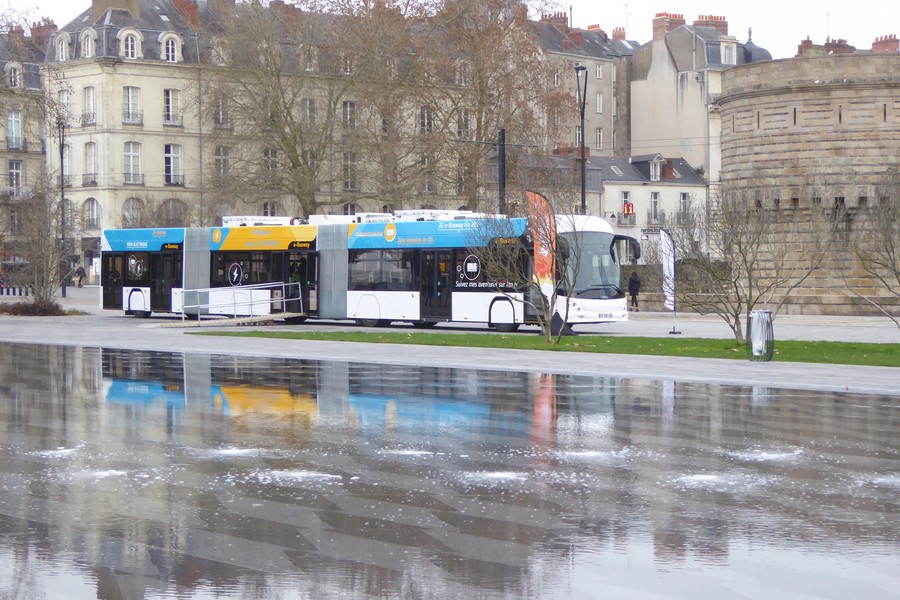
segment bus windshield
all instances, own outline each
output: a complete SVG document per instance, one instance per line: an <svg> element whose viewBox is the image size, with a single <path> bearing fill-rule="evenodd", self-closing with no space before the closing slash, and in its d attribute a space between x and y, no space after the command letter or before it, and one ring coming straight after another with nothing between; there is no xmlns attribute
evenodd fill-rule
<svg viewBox="0 0 900 600"><path fill-rule="evenodd" d="M561 283L574 288L574 296L601 299L618 297L623 295L620 285L621 279L620 266L613 240L613 234L598 232L569 232L560 234L568 244L570 254L566 262L566 280Z"/></svg>

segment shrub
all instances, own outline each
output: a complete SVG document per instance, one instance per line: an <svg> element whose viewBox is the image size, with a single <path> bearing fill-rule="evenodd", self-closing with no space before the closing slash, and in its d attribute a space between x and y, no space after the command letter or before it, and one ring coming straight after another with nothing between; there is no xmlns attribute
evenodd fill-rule
<svg viewBox="0 0 900 600"><path fill-rule="evenodd" d="M65 310L57 303L51 301L49 302L28 302L0 303L0 313L17 316L62 316L66 314Z"/></svg>

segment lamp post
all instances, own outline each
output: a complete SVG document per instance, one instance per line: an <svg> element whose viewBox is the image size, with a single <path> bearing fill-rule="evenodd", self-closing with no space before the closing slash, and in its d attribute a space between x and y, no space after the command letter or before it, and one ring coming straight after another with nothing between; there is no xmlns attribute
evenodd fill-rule
<svg viewBox="0 0 900 600"><path fill-rule="evenodd" d="M587 80L586 67L578 64L575 68L576 78L577 96L580 112L580 148L581 170L581 214L586 216L586 181L585 148L585 109ZM582 87L582 74L584 74L584 82Z"/></svg>
<svg viewBox="0 0 900 600"><path fill-rule="evenodd" d="M68 261L69 259L66 241L66 223L65 196L64 192L65 184L64 156L65 130L66 125L64 119L61 115L57 120L57 124L59 140L60 176L60 226L61 248L63 257L61 263L63 270L61 274L61 294L62 298L67 298L66 286L66 282L68 275Z"/></svg>

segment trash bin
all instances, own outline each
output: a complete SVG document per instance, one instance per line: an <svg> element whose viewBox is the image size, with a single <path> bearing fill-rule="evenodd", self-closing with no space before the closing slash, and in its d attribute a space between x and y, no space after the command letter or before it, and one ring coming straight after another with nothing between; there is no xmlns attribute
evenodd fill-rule
<svg viewBox="0 0 900 600"><path fill-rule="evenodd" d="M746 340L748 357L750 361L770 361L773 355L774 349L774 342L773 321L772 312L767 310L756 310L749 313L747 327L747 336Z"/></svg>

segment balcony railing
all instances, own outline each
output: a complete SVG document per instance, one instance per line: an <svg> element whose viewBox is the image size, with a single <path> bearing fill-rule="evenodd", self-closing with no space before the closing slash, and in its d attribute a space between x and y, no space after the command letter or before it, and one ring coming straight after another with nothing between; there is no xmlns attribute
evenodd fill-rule
<svg viewBox="0 0 900 600"><path fill-rule="evenodd" d="M72 179L71 175L66 175L62 176L57 176L57 185L61 184L65 187L71 187L72 183Z"/></svg>
<svg viewBox="0 0 900 600"><path fill-rule="evenodd" d="M97 185L97 173L84 173L82 176L82 186L88 186Z"/></svg>
<svg viewBox="0 0 900 600"><path fill-rule="evenodd" d="M623 226L636 225L636 214L626 214L623 212L617 212L617 223Z"/></svg>
<svg viewBox="0 0 900 600"><path fill-rule="evenodd" d="M83 112L81 118L81 122L82 126L88 126L96 124L96 113L92 112Z"/></svg>
<svg viewBox="0 0 900 600"><path fill-rule="evenodd" d="M8 134L6 138L7 142L7 150L27 150L27 141L25 137L21 136L10 136Z"/></svg>
<svg viewBox="0 0 900 600"><path fill-rule="evenodd" d="M169 113L164 113L163 118L163 122L164 126L177 127L183 127L183 116L179 114Z"/></svg>
<svg viewBox="0 0 900 600"><path fill-rule="evenodd" d="M142 173L129 173L125 172L124 175L124 184L129 185L144 185L144 178Z"/></svg>
<svg viewBox="0 0 900 600"><path fill-rule="evenodd" d="M655 212L651 211L647 211L647 223L650 225L661 225L665 224L666 220L666 215L664 211L659 211L659 210Z"/></svg>
<svg viewBox="0 0 900 600"><path fill-rule="evenodd" d="M142 112L135 112L123 111L123 125L143 125L143 117Z"/></svg>
<svg viewBox="0 0 900 600"><path fill-rule="evenodd" d="M12 198L16 198L20 197L25 194L22 186L18 185L13 186L7 186L0 188L0 193L5 196Z"/></svg>
<svg viewBox="0 0 900 600"><path fill-rule="evenodd" d="M185 179L183 174L165 174L165 185L181 186L185 186Z"/></svg>

